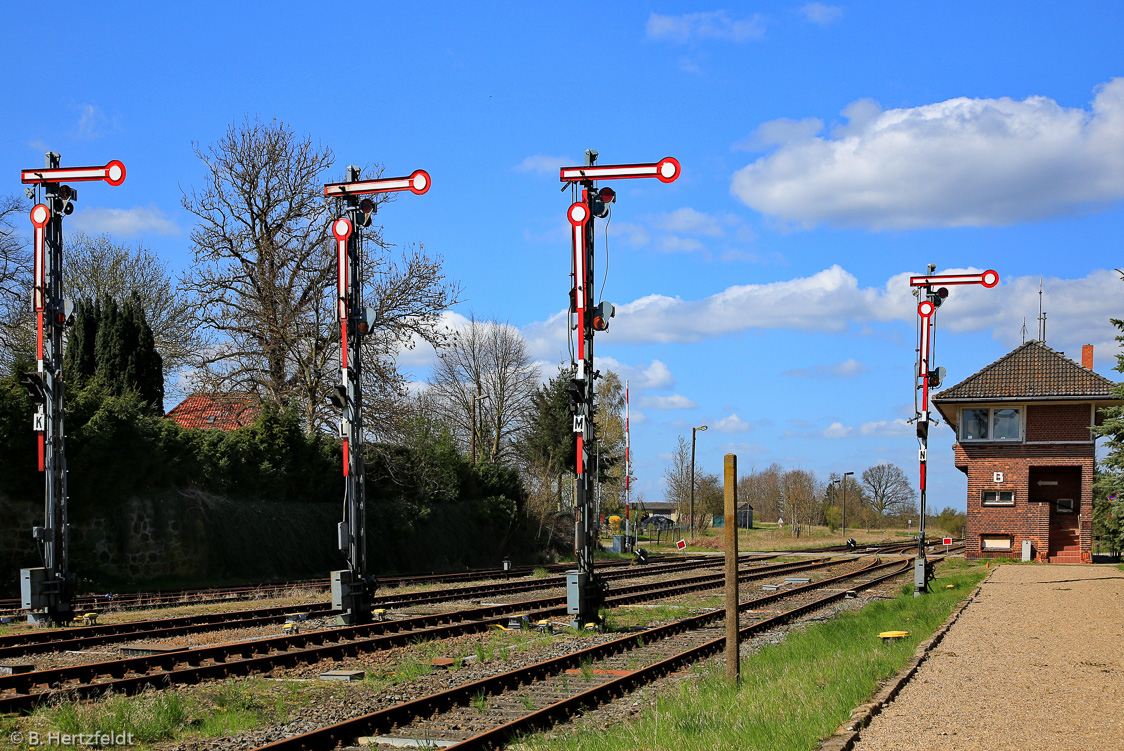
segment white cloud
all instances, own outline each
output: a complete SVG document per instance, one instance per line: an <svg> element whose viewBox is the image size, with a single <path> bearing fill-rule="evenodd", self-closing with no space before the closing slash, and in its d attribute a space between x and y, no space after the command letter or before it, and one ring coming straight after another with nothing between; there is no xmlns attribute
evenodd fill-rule
<svg viewBox="0 0 1124 751"><path fill-rule="evenodd" d="M78 209L69 221L74 229L92 234L107 233L115 235L133 236L141 234L172 235L179 234L180 229L161 209L151 205L146 207L134 207L130 209L96 208Z"/></svg>
<svg viewBox="0 0 1124 751"><path fill-rule="evenodd" d="M724 9L710 12L691 13L675 16L652 13L647 21L646 30L649 39L664 40L682 44L694 40L717 39L738 42L744 42L760 38L764 35L765 24L764 17L757 13L746 19L733 19Z"/></svg>
<svg viewBox="0 0 1124 751"><path fill-rule="evenodd" d="M731 191L748 205L765 214L808 227L824 224L880 230L927 227L993 226L1074 213L1114 203L1124 197L1124 78L1116 78L1098 88L1090 108L1067 108L1046 97L984 99L958 98L932 104L883 111L871 100L860 100L843 111L847 124L823 136L811 131L810 121L763 123L750 142L778 142L778 149L736 172Z"/></svg>
<svg viewBox="0 0 1124 751"><path fill-rule="evenodd" d="M908 271L893 275L881 286L861 287L854 276L837 265L810 276L761 284L735 285L713 295L695 300L653 294L619 306L610 329L599 336L601 341L625 344L697 342L755 329L838 333L896 321L912 323L916 320L916 301L909 292ZM1107 319L1119 316L1120 278L1107 268L1076 279L1044 278L1044 302L1048 315L1048 345L1077 357L1081 344L1094 344L1098 363L1110 363L1116 351L1115 330ZM939 330L959 333L988 332L1008 350L1020 344L1022 316L1028 317L1032 336L1038 308L1039 276L1003 277L993 290L975 286L952 287L949 299L939 312ZM529 324L521 329L533 357L550 363L567 357L565 312L560 312L545 321ZM787 373L802 376L846 377L861 374L865 365L852 360ZM674 383L662 362L654 360L649 368L660 368L660 378L652 377L651 389L672 388ZM984 269L939 269L939 274L978 273Z"/></svg>
<svg viewBox="0 0 1124 751"><path fill-rule="evenodd" d="M719 220L714 217L690 207L683 207L660 217L655 222L656 226L671 233L702 235L712 237L723 237L725 233L720 224Z"/></svg>
<svg viewBox="0 0 1124 751"><path fill-rule="evenodd" d="M567 157L550 156L542 155L534 155L524 158L520 164L515 166L513 170L524 172L532 172L538 174L557 174L562 167L574 165L574 161Z"/></svg>
<svg viewBox="0 0 1124 751"><path fill-rule="evenodd" d="M839 7L827 5L819 2L811 2L801 7L800 12L807 21L820 25L828 25L842 18L843 16L843 9Z"/></svg>
<svg viewBox="0 0 1124 751"><path fill-rule="evenodd" d="M43 140L36 139L28 142L28 146L36 151L45 153L50 150L48 146Z"/></svg>
<svg viewBox="0 0 1124 751"><path fill-rule="evenodd" d="M817 365L810 369L801 368L784 371L782 375L793 377L832 378L845 378L854 377L868 371L869 367L851 358L850 358L840 363L829 365Z"/></svg>
<svg viewBox="0 0 1124 751"><path fill-rule="evenodd" d="M664 410L685 409L692 409L697 406L695 402L686 397L676 394L666 396L648 396L642 397L639 401L639 405L644 408Z"/></svg>
<svg viewBox="0 0 1124 751"><path fill-rule="evenodd" d="M893 436L898 436L915 433L915 429L913 425L909 423L904 419L898 418L890 421L883 420L867 422L862 424L859 429L859 433L863 436L876 436L880 437Z"/></svg>
<svg viewBox="0 0 1124 751"><path fill-rule="evenodd" d="M716 431L724 433L735 433L746 432L752 429L752 423L742 420L735 412L719 420L711 426Z"/></svg>
<svg viewBox="0 0 1124 751"><path fill-rule="evenodd" d="M819 432L823 438L833 439L837 439L850 437L854 431L853 428L844 426L841 422L834 422L827 428Z"/></svg>
<svg viewBox="0 0 1124 751"><path fill-rule="evenodd" d="M718 450L721 454L732 453L740 456L768 454L769 450L766 446L744 442L730 442L719 445ZM748 471L748 467L743 465L742 473Z"/></svg>
<svg viewBox="0 0 1124 751"><path fill-rule="evenodd" d="M597 356L598 369L614 371L623 381L628 381L630 391L637 393L649 390L673 389L677 382L669 368L661 361L655 358L647 367L633 366L622 363L614 358L606 356Z"/></svg>
<svg viewBox="0 0 1124 751"><path fill-rule="evenodd" d="M80 140L93 140L102 136L114 123L97 105L85 104L78 107L79 116L74 135Z"/></svg>
<svg viewBox="0 0 1124 751"><path fill-rule="evenodd" d="M678 252L701 252L705 250L703 243L694 238L687 238L670 235L662 238L659 246L662 251L671 253Z"/></svg>

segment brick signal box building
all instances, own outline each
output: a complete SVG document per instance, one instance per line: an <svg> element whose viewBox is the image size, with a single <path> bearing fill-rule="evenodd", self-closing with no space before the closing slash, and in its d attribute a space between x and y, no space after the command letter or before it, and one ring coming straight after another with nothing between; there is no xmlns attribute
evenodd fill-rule
<svg viewBox="0 0 1124 751"><path fill-rule="evenodd" d="M1114 383L1092 371L1093 347L1085 345L1081 365L1036 340L1027 342L960 383L934 395L931 401L956 434L955 465L968 476L966 557L1022 557L1024 542L1029 541L1033 559L1059 562L1091 562L1092 494L1095 448L1091 427L1099 422L1097 409L1122 403L1111 396Z"/></svg>

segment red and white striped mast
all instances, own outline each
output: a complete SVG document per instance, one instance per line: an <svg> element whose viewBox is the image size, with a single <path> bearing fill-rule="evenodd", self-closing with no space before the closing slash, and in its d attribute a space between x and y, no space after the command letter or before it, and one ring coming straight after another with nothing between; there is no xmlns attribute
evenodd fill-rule
<svg viewBox="0 0 1124 751"><path fill-rule="evenodd" d="M915 415L917 423L916 432L919 443L920 501L920 516L917 557L915 561L915 580L914 596L927 591L928 571L925 551L927 484L927 448L930 419L929 389L939 387L944 375L944 368L933 368L931 361L932 345L935 334L935 313L948 295L947 286L981 285L987 288L995 287L999 281L999 274L991 269L978 274L935 275L935 265L928 265L928 275L911 277L910 284L919 300L918 313L920 320L918 354L915 373L915 395L919 389L921 393L921 404Z"/></svg>
<svg viewBox="0 0 1124 751"><path fill-rule="evenodd" d="M581 191L567 211L571 232L573 275L570 296L570 308L576 315L576 328L578 337L574 376L569 387L576 445L575 545L578 569L568 573L567 610L578 627L600 622L599 610L604 589L595 572L593 554L596 543L596 518L594 504L594 472L588 471L595 448L593 427L594 383L593 339L595 331L605 331L616 310L610 302L594 300L594 217L603 218L609 215L609 204L615 201L616 193L609 187L595 188L595 181L606 179L654 178L667 184L676 180L681 172L679 162L670 156L653 163L613 165L596 165L597 151L590 149L585 152L586 165L560 168L560 180Z"/></svg>
<svg viewBox="0 0 1124 751"><path fill-rule="evenodd" d="M368 567L365 514L365 476L363 456L363 431L360 345L364 337L376 323L374 309L363 307L361 300L360 242L362 229L371 225L376 208L375 202L362 196L405 191L420 195L428 191L432 181L426 171L420 169L405 177L360 180L360 167L349 166L346 181L324 185L324 196L344 199L344 214L332 222L332 233L337 243L338 285L337 304L340 329L340 383L330 401L341 410L340 430L345 484L344 520L338 524L339 550L347 555L348 569L331 572L333 608L344 612L337 620L346 626L369 619L369 596L374 591L374 577Z"/></svg>
<svg viewBox="0 0 1124 751"><path fill-rule="evenodd" d="M625 451L624 470L625 492L626 500L625 505L626 519L625 536L626 540L631 541L630 520L631 499L630 494L631 466L630 437L630 407L629 382L626 378L625 391L625 405L626 409L625 422Z"/></svg>

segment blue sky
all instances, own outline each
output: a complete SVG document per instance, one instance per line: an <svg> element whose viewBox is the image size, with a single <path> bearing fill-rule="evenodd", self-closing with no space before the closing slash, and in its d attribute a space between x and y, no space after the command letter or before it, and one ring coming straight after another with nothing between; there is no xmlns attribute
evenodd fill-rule
<svg viewBox="0 0 1124 751"><path fill-rule="evenodd" d="M631 381L636 484L650 500L662 497L662 472L677 436L700 424L699 466L720 473L723 453L734 451L743 470L775 461L826 475L891 460L916 474L916 442L903 420L911 416L915 309L904 278L934 262L940 271L994 268L1003 280L997 289L956 289L940 313L936 358L953 384L1019 345L1023 317L1033 337L1043 281L1048 344L1075 357L1083 343L1095 344L1098 370L1111 378L1116 348L1108 316L1121 316L1118 246L1124 211L1124 3L869 3L567 3L227 4L92 3L46 10L29 3L8 7L0 42L7 95L0 104L0 172L19 193L18 170L41 165L44 150L59 151L66 166L122 160L129 170L124 186L87 185L67 230L108 231L127 243L143 242L179 270L189 262L190 216L180 208L181 191L202 184L202 170L191 144L208 145L245 116L279 120L335 150L338 180L347 164L382 163L390 176L426 169L434 180L429 194L403 197L379 213L389 240L439 252L467 298L448 320L470 315L507 321L523 330L535 356L552 367L563 355L569 253L557 166L580 163L585 148L598 149L601 163L645 162L675 155L684 169L678 182L621 181L609 228L605 298L618 304L619 316L597 340L597 354ZM952 433L942 425L931 440L931 505L965 506L965 481L952 465ZM427 355L419 350L404 361L421 378ZM598 274L605 270L605 234L598 227Z"/></svg>

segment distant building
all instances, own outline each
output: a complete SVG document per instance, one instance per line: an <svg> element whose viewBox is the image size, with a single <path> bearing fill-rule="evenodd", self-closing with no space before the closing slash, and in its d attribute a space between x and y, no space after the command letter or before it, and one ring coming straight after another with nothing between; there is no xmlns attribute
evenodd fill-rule
<svg viewBox="0 0 1124 751"><path fill-rule="evenodd" d="M261 413L261 405L248 394L216 394L196 393L189 396L167 413L166 417L174 421L181 427L187 429L210 429L228 431L247 426L253 423Z"/></svg>
<svg viewBox="0 0 1124 751"><path fill-rule="evenodd" d="M1081 365L1033 339L956 385L935 394L931 401L956 434L955 464L968 478L966 556L1019 558L1028 542L1031 556L1039 561L1091 562L1092 496L1095 449L1091 427L1099 423L1098 408L1122 404L1111 395L1114 383L1093 371L1093 347L1084 346Z"/></svg>

